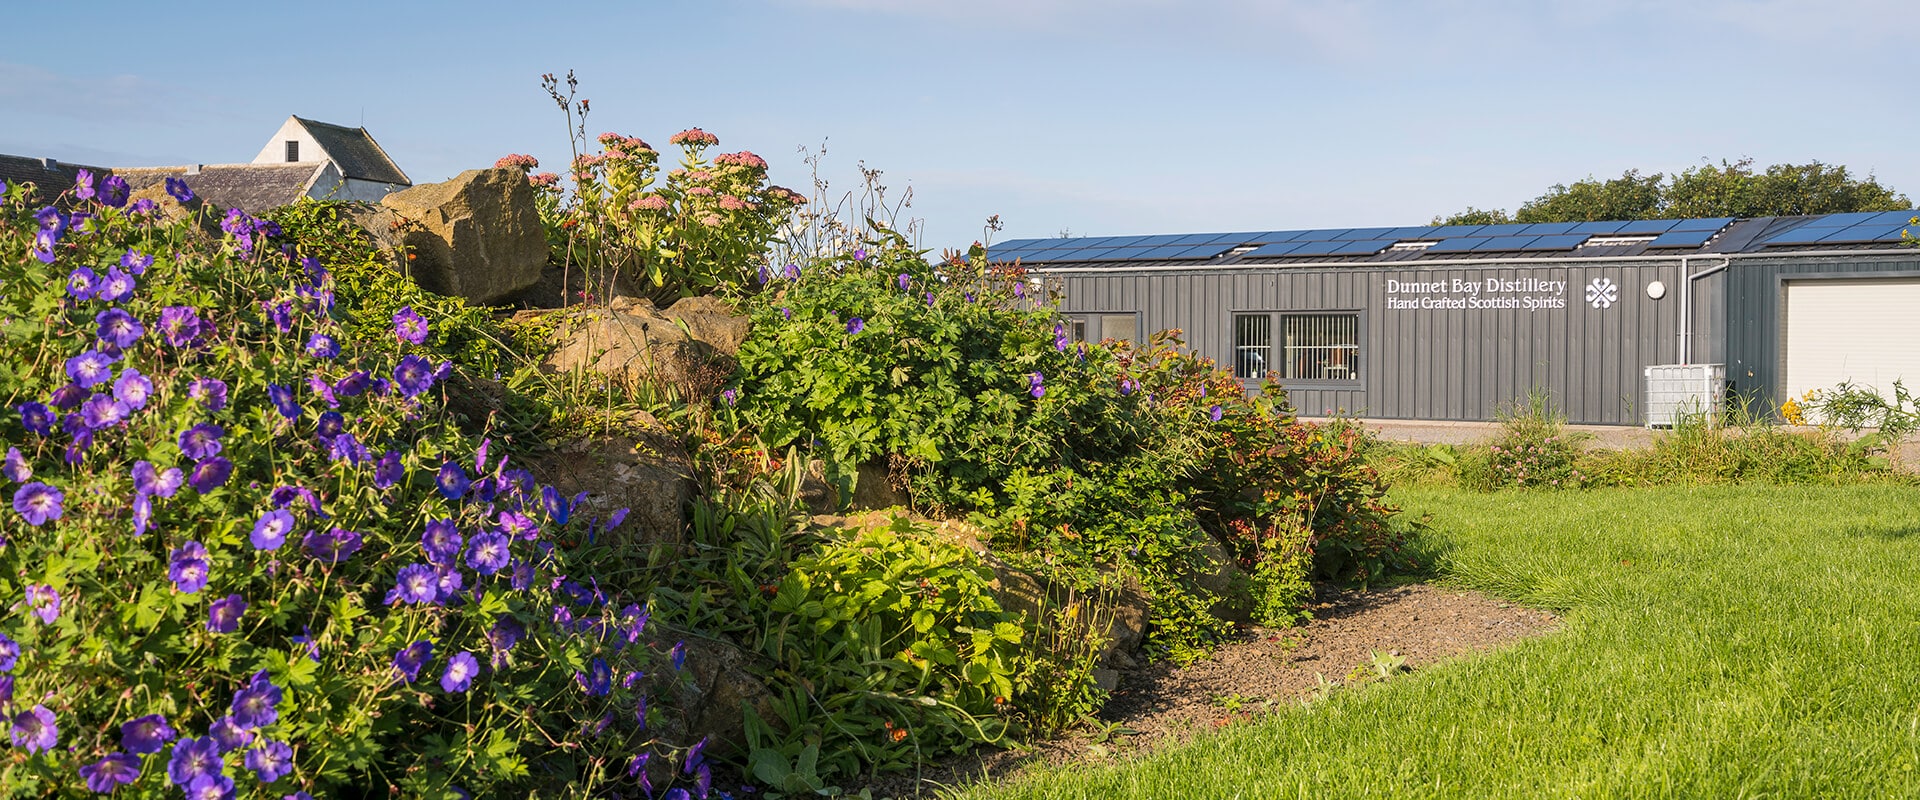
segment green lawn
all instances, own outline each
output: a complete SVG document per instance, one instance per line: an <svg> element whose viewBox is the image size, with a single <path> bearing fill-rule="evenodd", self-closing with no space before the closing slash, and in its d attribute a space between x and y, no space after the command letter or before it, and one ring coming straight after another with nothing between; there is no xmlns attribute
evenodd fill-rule
<svg viewBox="0 0 1920 800"><path fill-rule="evenodd" d="M1359 690L1125 765L1041 773L1009 785L976 787L968 796L1059 798L1636 797L1776 798L1920 796L1920 490L1887 485L1828 488L1745 486L1480 495L1431 489L1396 493L1411 514L1428 513L1444 547L1443 581L1565 613L1562 631Z"/></svg>

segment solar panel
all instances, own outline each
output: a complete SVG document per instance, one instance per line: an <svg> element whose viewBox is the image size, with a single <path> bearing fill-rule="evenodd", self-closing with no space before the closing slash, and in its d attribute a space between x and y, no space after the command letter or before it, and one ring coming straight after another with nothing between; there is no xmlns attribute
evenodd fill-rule
<svg viewBox="0 0 1920 800"><path fill-rule="evenodd" d="M1720 218L1686 219L1676 221L1675 225L1668 230L1672 232L1689 231L1718 231L1734 221L1733 217L1724 217Z"/></svg>
<svg viewBox="0 0 1920 800"><path fill-rule="evenodd" d="M1520 233L1526 235L1554 235L1571 233L1578 223L1568 222L1555 222L1553 223L1537 223L1529 226Z"/></svg>
<svg viewBox="0 0 1920 800"><path fill-rule="evenodd" d="M1296 242L1278 242L1262 246L1245 254L1248 257L1275 257L1288 255L1308 245L1310 243Z"/></svg>
<svg viewBox="0 0 1920 800"><path fill-rule="evenodd" d="M1761 243L1765 246L1811 244L1836 232L1835 228L1820 228L1803 225L1785 232L1771 236Z"/></svg>
<svg viewBox="0 0 1920 800"><path fill-rule="evenodd" d="M1532 225L1528 223L1512 223L1506 224L1487 225L1473 235L1480 237L1507 236L1519 235L1527 228Z"/></svg>
<svg viewBox="0 0 1920 800"><path fill-rule="evenodd" d="M1849 227L1869 222L1883 212L1848 212L1850 213L1829 214L1808 222L1806 227L1839 228Z"/></svg>
<svg viewBox="0 0 1920 800"><path fill-rule="evenodd" d="M1355 243L1342 241L1311 241L1296 243L1300 246L1289 253L1289 255L1305 257L1310 256L1329 256L1338 255L1343 248L1350 246Z"/></svg>
<svg viewBox="0 0 1920 800"><path fill-rule="evenodd" d="M1015 239L993 244L990 249L1003 251L1008 250L1025 249L1030 248L1046 240L1027 238L1025 239Z"/></svg>
<svg viewBox="0 0 1920 800"><path fill-rule="evenodd" d="M1176 234L1169 234L1167 235L1152 235L1141 237L1138 244L1149 246L1163 246L1175 244L1184 235Z"/></svg>
<svg viewBox="0 0 1920 800"><path fill-rule="evenodd" d="M1391 229L1381 238L1392 238L1398 240L1415 240L1439 238L1434 233L1440 229L1436 226L1426 226L1424 227L1403 227Z"/></svg>
<svg viewBox="0 0 1920 800"><path fill-rule="evenodd" d="M1593 221L1577 223L1567 232L1577 234L1605 234L1616 233L1627 223L1623 221Z"/></svg>
<svg viewBox="0 0 1920 800"><path fill-rule="evenodd" d="M1474 235L1487 226L1477 225L1447 225L1434 228L1431 232L1431 236L1443 238Z"/></svg>
<svg viewBox="0 0 1920 800"><path fill-rule="evenodd" d="M1195 245L1206 244L1222 234L1191 234L1182 236L1174 240L1171 244Z"/></svg>
<svg viewBox="0 0 1920 800"><path fill-rule="evenodd" d="M1538 238L1533 236L1499 236L1482 239L1481 243L1473 249L1477 252L1504 251L1516 251L1523 250Z"/></svg>
<svg viewBox="0 0 1920 800"><path fill-rule="evenodd" d="M1712 230L1675 230L1659 235L1648 244L1649 247L1674 247L1679 246L1696 247L1704 244L1718 233L1718 229Z"/></svg>
<svg viewBox="0 0 1920 800"><path fill-rule="evenodd" d="M1073 244L1079 247L1086 248L1100 246L1113 246L1121 237L1085 237L1073 240Z"/></svg>
<svg viewBox="0 0 1920 800"><path fill-rule="evenodd" d="M1190 246L1176 245L1165 245L1157 247L1144 248L1136 258L1143 260L1168 259L1181 257L1180 254L1192 249Z"/></svg>
<svg viewBox="0 0 1920 800"><path fill-rule="evenodd" d="M1337 240L1343 235L1347 233L1352 229L1319 229L1315 230L1301 231L1299 235L1295 237L1294 241L1332 241Z"/></svg>
<svg viewBox="0 0 1920 800"><path fill-rule="evenodd" d="M1678 220L1634 220L1625 222L1615 233L1622 235L1662 234L1672 229Z"/></svg>
<svg viewBox="0 0 1920 800"><path fill-rule="evenodd" d="M1527 251L1543 251L1570 250L1576 248L1590 238L1590 234L1557 234L1542 236L1520 249Z"/></svg>
<svg viewBox="0 0 1920 800"><path fill-rule="evenodd" d="M1212 258L1232 250L1234 246L1223 244L1204 244L1195 246L1189 246L1182 254L1169 257L1180 258Z"/></svg>
<svg viewBox="0 0 1920 800"><path fill-rule="evenodd" d="M1372 240L1384 238L1389 238L1393 228L1362 228L1350 230L1334 238L1340 240Z"/></svg>
<svg viewBox="0 0 1920 800"><path fill-rule="evenodd" d="M1901 210L1895 211L1882 212L1871 221L1875 223L1896 224L1907 225L1914 217L1920 217L1920 210Z"/></svg>
<svg viewBox="0 0 1920 800"><path fill-rule="evenodd" d="M1392 239L1373 239L1360 241L1349 241L1339 248L1333 255L1369 255L1376 254L1390 247L1396 242Z"/></svg>
<svg viewBox="0 0 1920 800"><path fill-rule="evenodd" d="M1908 227L1903 224L1890 226L1883 223L1870 223L1842 229L1819 240L1821 244L1832 243L1856 243L1897 242L1902 241L1901 233Z"/></svg>
<svg viewBox="0 0 1920 800"><path fill-rule="evenodd" d="M1305 231L1292 230L1288 231L1268 231L1249 239L1248 243L1270 244L1280 242L1294 241Z"/></svg>
<svg viewBox="0 0 1920 800"><path fill-rule="evenodd" d="M1457 237L1445 239L1427 248L1424 252L1430 253L1443 252L1466 252L1472 250L1486 240L1482 238L1472 237Z"/></svg>

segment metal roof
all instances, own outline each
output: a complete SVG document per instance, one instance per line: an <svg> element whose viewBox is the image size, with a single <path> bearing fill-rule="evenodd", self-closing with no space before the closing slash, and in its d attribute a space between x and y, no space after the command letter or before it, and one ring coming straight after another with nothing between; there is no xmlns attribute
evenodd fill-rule
<svg viewBox="0 0 1920 800"><path fill-rule="evenodd" d="M1285 267L1289 265L1441 263L1450 261L1537 260L1783 253L1810 250L1885 250L1911 247L1905 233L1920 238L1919 210L1782 217L1607 221L1575 223L1520 223L1484 226L1430 226L1011 240L989 247L989 260L998 263L1016 262L1035 271L1120 271L1145 268Z"/></svg>
<svg viewBox="0 0 1920 800"><path fill-rule="evenodd" d="M411 185L411 181L384 151L364 128L351 128L294 116L295 120L318 142L325 154L337 164L344 177L402 185Z"/></svg>

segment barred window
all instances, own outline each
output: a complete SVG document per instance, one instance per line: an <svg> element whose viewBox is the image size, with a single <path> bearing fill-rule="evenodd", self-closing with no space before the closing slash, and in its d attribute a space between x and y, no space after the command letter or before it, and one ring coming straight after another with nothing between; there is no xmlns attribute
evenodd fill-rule
<svg viewBox="0 0 1920 800"><path fill-rule="evenodd" d="M1359 381L1359 314L1319 314L1255 313L1234 315L1234 360L1236 376L1254 380L1269 375L1280 381Z"/></svg>
<svg viewBox="0 0 1920 800"><path fill-rule="evenodd" d="M285 150L286 162L290 163L299 161L299 140L285 140Z"/></svg>

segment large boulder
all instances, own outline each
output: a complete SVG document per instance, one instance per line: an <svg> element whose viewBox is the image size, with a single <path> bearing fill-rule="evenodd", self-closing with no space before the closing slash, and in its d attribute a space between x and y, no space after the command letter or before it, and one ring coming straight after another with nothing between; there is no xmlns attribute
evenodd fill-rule
<svg viewBox="0 0 1920 800"><path fill-rule="evenodd" d="M535 204L535 191L520 171L512 169L469 170L446 182L417 186L383 197L380 211L358 216L362 225L386 246L405 253L403 269L427 290L485 305L497 304L538 282L548 259L548 244Z"/></svg>
<svg viewBox="0 0 1920 800"><path fill-rule="evenodd" d="M683 747L707 738L710 751L720 755L746 754L745 722L748 707L765 721L777 721L772 690L754 674L752 655L731 643L658 625L648 629L655 651L667 654L676 643L685 645L684 666L676 671L664 657L644 680L647 694L655 699L660 712L652 721L651 733L660 740Z"/></svg>
<svg viewBox="0 0 1920 800"><path fill-rule="evenodd" d="M703 396L718 389L732 371L730 360L746 337L748 322L716 299L704 298L682 299L663 313L648 300L621 297L604 306L555 312L562 315L556 330L558 345L545 364L559 373L581 369L631 382L671 387L693 396Z"/></svg>
<svg viewBox="0 0 1920 800"><path fill-rule="evenodd" d="M565 496L588 492L582 507L574 512L596 520L608 518L616 509L627 508L629 512L624 524L607 535L644 547L681 547L686 540L687 511L695 495L697 483L685 458L665 436L635 438L612 436L562 442L549 451L529 458L524 464L537 478Z"/></svg>

